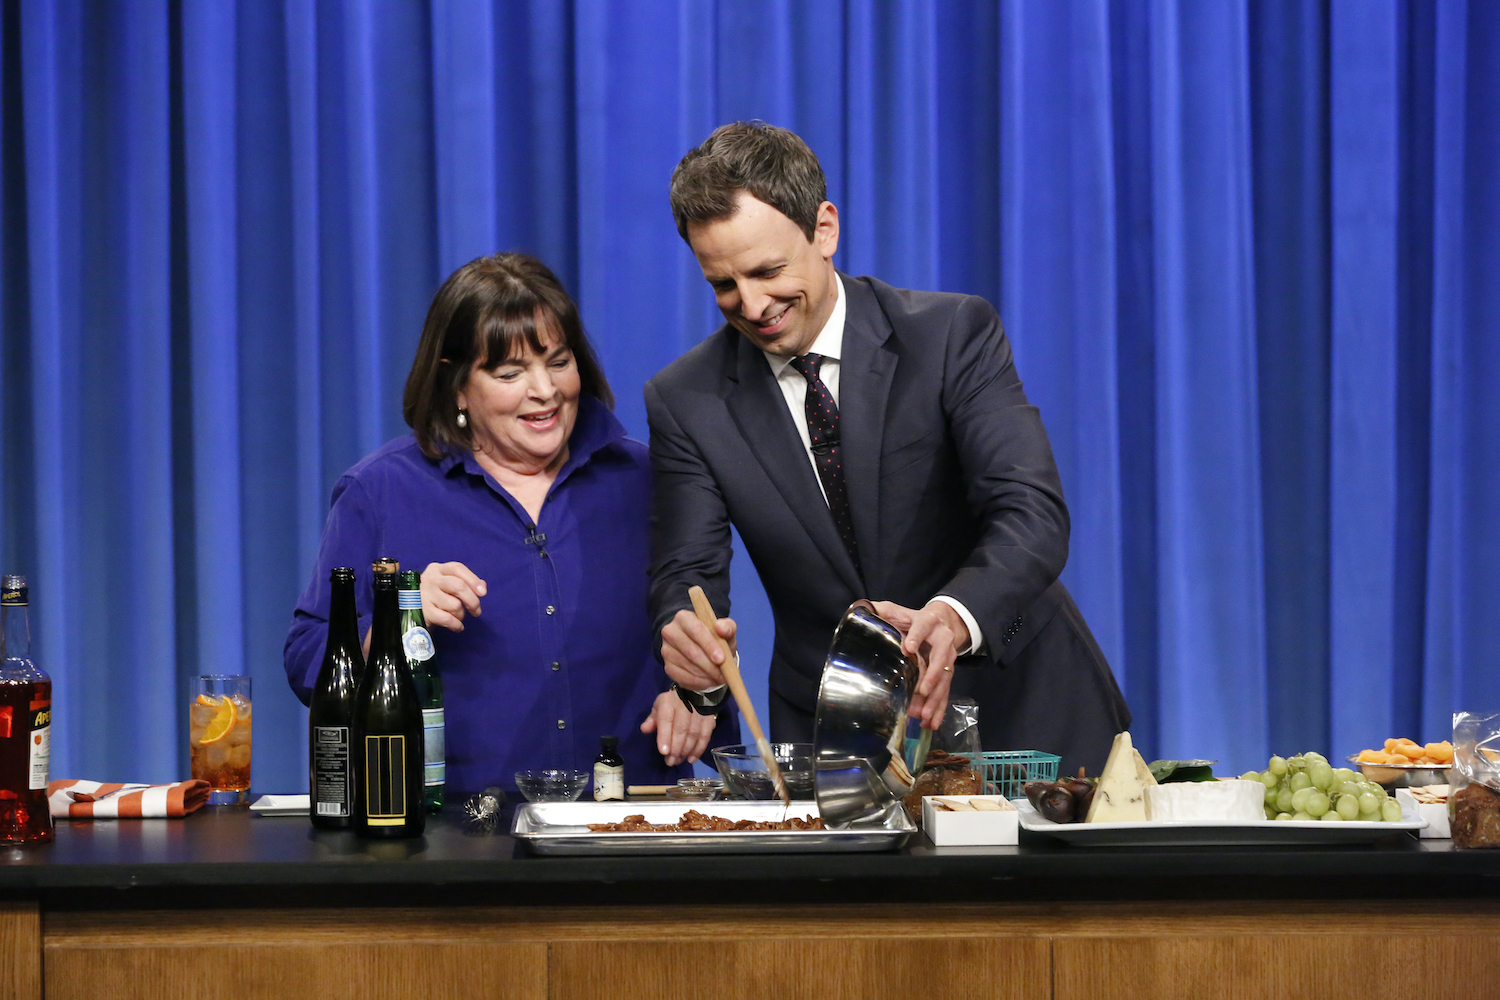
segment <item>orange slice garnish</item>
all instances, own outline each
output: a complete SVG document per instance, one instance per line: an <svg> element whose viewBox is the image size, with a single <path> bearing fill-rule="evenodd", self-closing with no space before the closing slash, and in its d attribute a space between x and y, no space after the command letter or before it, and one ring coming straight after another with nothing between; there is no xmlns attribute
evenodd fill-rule
<svg viewBox="0 0 1500 1000"><path fill-rule="evenodd" d="M224 738L235 726L237 719L237 710L232 698L224 697L217 700L217 712L205 730L200 740L200 745L205 745L216 742ZM210 699L207 703L214 705L215 701ZM200 696L200 702L204 701L205 696Z"/></svg>

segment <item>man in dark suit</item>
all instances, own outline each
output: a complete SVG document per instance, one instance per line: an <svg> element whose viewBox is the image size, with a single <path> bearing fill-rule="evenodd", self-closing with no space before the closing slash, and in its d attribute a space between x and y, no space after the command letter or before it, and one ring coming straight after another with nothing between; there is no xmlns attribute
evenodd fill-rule
<svg viewBox="0 0 1500 1000"><path fill-rule="evenodd" d="M765 586L777 623L770 677L770 731L776 741L811 741L817 689L831 634L850 602L865 596L899 629L923 668L911 714L932 729L940 723L951 692L977 697L984 747L1059 752L1065 768L1101 769L1114 735L1129 725L1129 712L1099 647L1058 576L1067 558L1069 519L1045 429L1023 392L997 313L980 297L896 289L873 278L841 275L832 266L840 225L815 156L795 134L761 123L738 123L719 128L679 163L670 186L673 213L728 323L645 386L656 488L651 601L666 671L687 703L709 713L723 696L720 647L689 609L688 586L701 585L717 609L728 609L731 522L738 530ZM713 716L704 714L658 737L669 762L701 754ZM732 645L735 623L725 617L717 629Z"/></svg>

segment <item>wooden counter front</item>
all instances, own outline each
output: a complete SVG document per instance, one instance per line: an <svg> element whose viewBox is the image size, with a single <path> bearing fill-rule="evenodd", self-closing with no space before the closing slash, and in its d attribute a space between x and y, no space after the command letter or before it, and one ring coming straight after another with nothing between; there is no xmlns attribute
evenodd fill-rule
<svg viewBox="0 0 1500 1000"><path fill-rule="evenodd" d="M1454 851L1451 844L1396 835L1365 846L1084 849L1038 837L1009 848L937 848L919 839L897 853L530 858L509 836L480 834L442 816L418 842L376 843L311 830L304 819L268 819L228 809L177 820L61 824L54 843L7 853L0 865L0 997L333 1000L340 998L714 998L969 997L1105 1000L1112 998L1484 998L1500 994L1500 852Z"/></svg>
<svg viewBox="0 0 1500 1000"><path fill-rule="evenodd" d="M1205 997L1288 998L1452 998L1489 996L1475 984L1500 982L1500 903L1408 903L1348 902L997 904L910 907L884 906L296 909L57 913L44 920L47 1000L199 1000L220 995L298 1000L511 997L521 1000L672 997L687 1000L858 1000L922 996L1003 1000L1200 1000Z"/></svg>

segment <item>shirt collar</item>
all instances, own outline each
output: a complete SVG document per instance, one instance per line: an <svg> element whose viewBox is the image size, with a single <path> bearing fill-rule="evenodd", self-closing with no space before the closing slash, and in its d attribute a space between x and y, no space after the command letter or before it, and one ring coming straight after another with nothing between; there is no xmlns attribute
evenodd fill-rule
<svg viewBox="0 0 1500 1000"><path fill-rule="evenodd" d="M847 299L842 281L835 270L837 294L833 310L825 324L809 348L808 353L814 353L835 361L840 360L845 323ZM771 368L774 377L779 378L783 371L790 365L792 358L763 352Z"/></svg>

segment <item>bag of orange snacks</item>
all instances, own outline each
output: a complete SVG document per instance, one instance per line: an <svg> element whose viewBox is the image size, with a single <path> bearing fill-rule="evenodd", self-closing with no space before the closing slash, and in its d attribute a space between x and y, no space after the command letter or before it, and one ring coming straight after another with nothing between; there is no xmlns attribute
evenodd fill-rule
<svg viewBox="0 0 1500 1000"><path fill-rule="evenodd" d="M1462 848L1500 848L1500 713L1478 713L1458 712L1453 717L1454 766L1450 771L1451 790L1448 801L1451 835L1455 846Z"/></svg>

